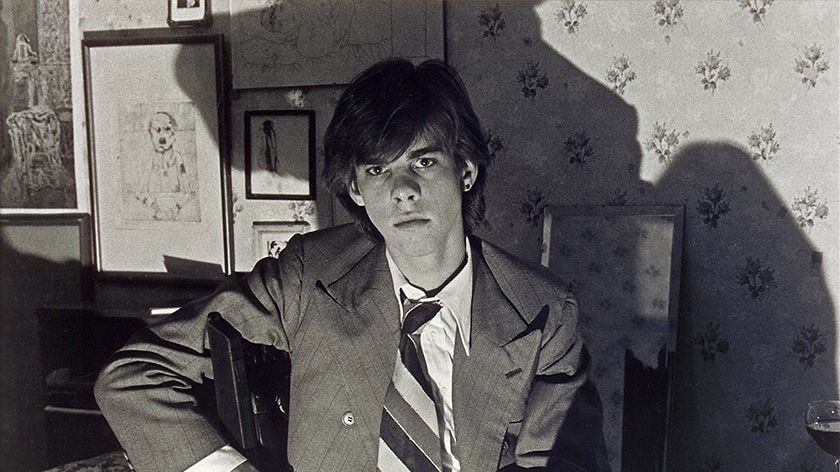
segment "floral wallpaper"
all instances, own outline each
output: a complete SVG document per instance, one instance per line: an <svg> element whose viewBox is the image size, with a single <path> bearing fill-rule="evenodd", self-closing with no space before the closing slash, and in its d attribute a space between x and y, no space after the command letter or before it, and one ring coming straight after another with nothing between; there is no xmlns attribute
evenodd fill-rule
<svg viewBox="0 0 840 472"><path fill-rule="evenodd" d="M552 205L685 205L686 213L675 380L669 442L669 470L706 472L753 470L801 472L831 470L833 460L816 446L804 430L804 414L810 399L839 397L837 336L840 270L838 244L840 125L838 114L838 18L840 3L827 1L751 0L565 0L540 2L453 1L447 7L448 60L460 71L486 128L495 162L489 173L488 214L480 234L530 259L539 261L543 208ZM595 294L595 299L622 294L619 285L613 293Z"/></svg>
<svg viewBox="0 0 840 472"><path fill-rule="evenodd" d="M446 9L447 60L460 71L483 123L494 162L489 175L488 216L479 233L522 256L539 262L543 211L548 205L685 205L685 220L676 373L669 435L669 470L683 472L771 471L808 472L831 470L833 460L817 448L804 429L804 415L808 400L838 397L838 319L840 315L840 121L838 114L840 4L834 0L449 0ZM285 89L236 92L232 106L232 139L238 139L241 111L259 106L265 109L305 106L317 110L319 141L340 87ZM85 0L79 8L82 30L165 27L165 7L122 0L111 5ZM315 217L308 208L280 208L283 218L317 218L315 226L329 223L321 217L333 213L320 188ZM228 33L227 2L213 2L213 32ZM236 225L246 225L263 212L238 198ZM597 294L596 300L622 294L623 287L616 287L616 294ZM242 159L234 142L233 160Z"/></svg>

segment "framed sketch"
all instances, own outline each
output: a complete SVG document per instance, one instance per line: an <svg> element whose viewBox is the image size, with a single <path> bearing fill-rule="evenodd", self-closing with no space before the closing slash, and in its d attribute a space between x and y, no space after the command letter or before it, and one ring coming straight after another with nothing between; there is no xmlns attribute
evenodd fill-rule
<svg viewBox="0 0 840 472"><path fill-rule="evenodd" d="M173 27L205 25L210 25L212 17L210 13L210 0L167 0L168 4L168 24Z"/></svg>
<svg viewBox="0 0 840 472"><path fill-rule="evenodd" d="M265 0L238 0L230 2L230 29L232 64L232 80L234 89L267 88L295 86L346 84L356 75L372 64L386 58L398 56L417 62L433 58L444 59L444 2L440 0L366 0L321 2Z"/></svg>
<svg viewBox="0 0 840 472"><path fill-rule="evenodd" d="M170 278L201 279L213 278L230 272L232 265L229 240L231 221L228 158L224 141L226 99L224 94L221 35L185 37L110 37L108 33L88 33L83 41L87 114L96 267L99 275L165 275Z"/></svg>
<svg viewBox="0 0 840 472"><path fill-rule="evenodd" d="M245 159L246 198L254 199L314 200L316 189L315 152L315 112L311 110L266 110L266 111L245 111L245 135L244 139Z"/></svg>
<svg viewBox="0 0 840 472"><path fill-rule="evenodd" d="M285 248L289 240L296 234L302 234L307 232L311 229L309 223L304 221L286 222L255 221L253 224L253 237L254 263L265 257L278 257L280 252Z"/></svg>
<svg viewBox="0 0 840 472"><path fill-rule="evenodd" d="M544 211L543 241L541 261L576 293L579 305L581 332L592 356L591 377L598 387L604 410L604 431L612 470L664 470L670 390L677 325L684 207L680 206L608 206L604 207L547 207Z"/></svg>

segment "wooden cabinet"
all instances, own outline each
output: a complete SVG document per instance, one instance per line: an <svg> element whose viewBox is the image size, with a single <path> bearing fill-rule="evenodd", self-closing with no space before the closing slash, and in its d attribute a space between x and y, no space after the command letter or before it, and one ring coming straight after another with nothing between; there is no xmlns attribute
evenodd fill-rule
<svg viewBox="0 0 840 472"><path fill-rule="evenodd" d="M46 307L38 310L40 352L42 363L42 377L44 381L44 413L46 429L46 452L49 467L114 451L120 450L120 446L99 410L93 396L93 385L99 371L115 351L124 344L133 333L153 320L148 314L148 309L108 309L92 306L78 305Z"/></svg>

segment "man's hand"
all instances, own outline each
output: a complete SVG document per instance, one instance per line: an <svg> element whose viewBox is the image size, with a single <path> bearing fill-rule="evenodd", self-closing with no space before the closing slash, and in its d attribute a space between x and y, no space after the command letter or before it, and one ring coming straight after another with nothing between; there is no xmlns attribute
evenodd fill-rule
<svg viewBox="0 0 840 472"><path fill-rule="evenodd" d="M259 472L259 470L251 463L247 461L241 464L235 468L233 472Z"/></svg>

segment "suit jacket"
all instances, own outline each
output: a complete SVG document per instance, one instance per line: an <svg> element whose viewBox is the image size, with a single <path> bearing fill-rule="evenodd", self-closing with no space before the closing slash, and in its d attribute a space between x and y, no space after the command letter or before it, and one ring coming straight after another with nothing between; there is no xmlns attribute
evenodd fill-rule
<svg viewBox="0 0 840 472"><path fill-rule="evenodd" d="M249 274L220 288L212 295L191 304L134 337L100 374L95 391L98 403L138 471L182 470L226 443L197 405L196 386L213 375L205 335L206 315L216 310L248 340L288 351L292 362L288 456L296 471L367 471L376 469L379 426L385 393L392 374L399 340L399 311L383 246L372 241L350 224L293 238L278 259L263 259ZM464 472L496 470L505 467L541 467L561 471L608 471L597 392L587 381L588 358L578 333L576 300L546 270L521 261L478 239L473 240L474 283L470 356L456 342L453 377L453 404L457 454ZM351 412L356 421L348 427L341 418Z"/></svg>

